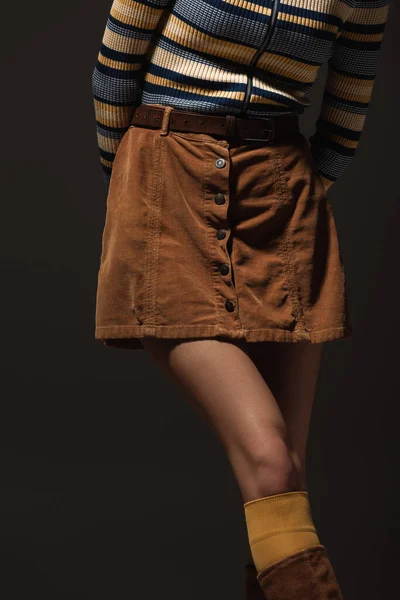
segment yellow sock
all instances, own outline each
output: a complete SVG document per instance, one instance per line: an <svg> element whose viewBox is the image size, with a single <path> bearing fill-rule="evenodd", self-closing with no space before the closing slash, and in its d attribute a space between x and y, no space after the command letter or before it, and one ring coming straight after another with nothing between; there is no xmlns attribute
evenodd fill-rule
<svg viewBox="0 0 400 600"><path fill-rule="evenodd" d="M258 573L273 563L286 557L300 550L320 543L313 521L307 492L302 490L278 494L255 499L244 504L244 509L250 547L256 569Z"/></svg>

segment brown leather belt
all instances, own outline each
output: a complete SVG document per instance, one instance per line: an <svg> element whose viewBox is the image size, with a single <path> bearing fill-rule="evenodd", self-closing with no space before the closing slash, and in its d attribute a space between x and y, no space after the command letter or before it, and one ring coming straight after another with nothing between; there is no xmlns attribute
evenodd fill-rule
<svg viewBox="0 0 400 600"><path fill-rule="evenodd" d="M286 135L299 132L299 120L298 115L285 115L269 117L237 117L233 115L218 115L172 109L170 114L169 129L181 132L204 133L214 135L235 136L244 141L267 141L271 142ZM164 108L160 108L150 105L140 104L135 110L131 123L135 126L153 128L160 128L163 120Z"/></svg>

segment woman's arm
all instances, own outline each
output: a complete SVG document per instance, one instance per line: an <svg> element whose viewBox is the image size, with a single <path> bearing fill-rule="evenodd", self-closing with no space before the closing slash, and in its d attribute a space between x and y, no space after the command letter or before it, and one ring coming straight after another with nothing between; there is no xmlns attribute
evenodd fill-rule
<svg viewBox="0 0 400 600"><path fill-rule="evenodd" d="M135 107L140 103L141 93L141 85L140 81L144 57L147 51L153 34L170 0L114 0L110 10L95 67L92 74L92 88L96 121L98 146L100 151L100 157L107 193L109 186L113 162L119 143L130 125Z"/></svg>
<svg viewBox="0 0 400 600"><path fill-rule="evenodd" d="M326 191L328 190L349 165L354 155L360 139L370 102L377 69L380 48L388 15L390 0L356 0L349 17L344 24L341 32L335 43L333 54L328 62L328 73L319 116L317 120L315 133L309 138L310 147Z"/></svg>

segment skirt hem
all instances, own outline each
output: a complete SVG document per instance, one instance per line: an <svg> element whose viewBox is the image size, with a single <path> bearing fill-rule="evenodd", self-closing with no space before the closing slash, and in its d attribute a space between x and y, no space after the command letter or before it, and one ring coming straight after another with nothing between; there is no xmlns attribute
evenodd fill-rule
<svg viewBox="0 0 400 600"><path fill-rule="evenodd" d="M95 339L103 342L105 346L126 349L145 349L139 339L148 338L168 339L211 338L225 338L236 340L244 339L248 342L261 342L266 341L289 342L307 341L311 343L317 343L346 338L352 336L352 326L349 324L342 326L310 331L299 329L291 331L280 329L241 329L234 331L224 329L217 325L202 326L153 326L149 325L125 326L98 326L95 330Z"/></svg>

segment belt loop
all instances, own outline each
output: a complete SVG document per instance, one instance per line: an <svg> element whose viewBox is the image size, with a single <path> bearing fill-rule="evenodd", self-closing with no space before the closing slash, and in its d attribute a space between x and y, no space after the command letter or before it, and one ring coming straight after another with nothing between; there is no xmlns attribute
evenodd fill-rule
<svg viewBox="0 0 400 600"><path fill-rule="evenodd" d="M233 115L228 114L225 116L226 120L226 128L225 135L228 136L234 135L235 131L235 120L236 122L235 115Z"/></svg>
<svg viewBox="0 0 400 600"><path fill-rule="evenodd" d="M165 106L164 109L162 122L160 135L168 135L170 118L171 111L174 109L172 106Z"/></svg>

